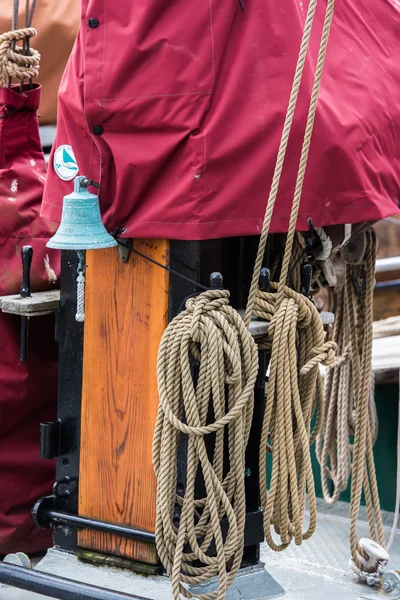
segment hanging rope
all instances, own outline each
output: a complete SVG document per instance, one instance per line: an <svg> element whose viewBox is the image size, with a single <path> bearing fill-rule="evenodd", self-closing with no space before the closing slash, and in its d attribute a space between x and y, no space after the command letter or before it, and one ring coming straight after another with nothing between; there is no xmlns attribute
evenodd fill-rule
<svg viewBox="0 0 400 600"><path fill-rule="evenodd" d="M36 1L34 0L31 7L29 0L26 1L25 12L25 27L21 29L17 29L19 5L19 0L14 0L12 31L0 35L0 86L10 86L12 79L16 79L21 82L38 77L41 56L38 52L30 47L30 39L36 35L37 31L31 27ZM16 46L17 42L23 42L23 46Z"/></svg>
<svg viewBox="0 0 400 600"><path fill-rule="evenodd" d="M373 297L376 251L376 235L372 229L368 234L368 240L365 269L361 291L351 287L354 283L351 271L347 271L346 278L345 299L350 325L350 350L354 389L355 424L351 492L351 511L350 542L352 559L359 568L361 567L360 555L363 556L358 542L357 527L357 520L361 503L361 496L363 489L367 508L371 539L378 541L381 546L385 545L373 453L373 435L377 433L373 431L374 423L376 416L372 415L372 425L368 414L376 410L371 411L371 399L370 395L371 377L372 349Z"/></svg>
<svg viewBox="0 0 400 600"><path fill-rule="evenodd" d="M371 539L384 547L384 537L372 447L378 435L378 423L374 399L372 375L372 350L373 296L376 249L376 238L374 230L370 230L367 234L367 247L364 265L347 265L345 285L341 295L337 300L334 336L339 348L338 357L330 367L326 376L325 389L326 410L323 431L319 436L317 442L317 457L321 466L322 486L325 500L331 504L337 501L341 493L347 488L350 476L352 473L351 494L351 509L350 541L352 560L362 572L365 567L361 560L367 558L359 545L357 531L357 520L360 508L362 491L364 491ZM330 491L330 481L333 481L333 492ZM354 443L349 441L354 435Z"/></svg>
<svg viewBox="0 0 400 600"><path fill-rule="evenodd" d="M157 372L160 402L153 447L153 461L158 482L156 536L159 556L172 580L174 598L193 597L182 584L200 584L218 575L220 584L215 592L197 597L204 600L223 599L240 566L244 542L243 534L246 510L244 482L244 457L252 419L254 387L258 371L258 355L256 345L237 312L229 304L229 292L225 290L211 290L187 301L186 309L171 322L164 333L159 350ZM177 456L180 432L187 438L187 478L185 490L177 494ZM195 500L195 482L198 471L203 474L206 496ZM194 384L192 373L192 363L197 362L198 378ZM222 531L221 521L225 517L229 526L225 537ZM210 556L211 546L215 546L216 556ZM227 430L227 448L224 450L225 430ZM176 503L180 507L179 516L175 510ZM225 464L229 464L229 472L224 471ZM213 418L208 417L212 408ZM206 435L210 441L206 446Z"/></svg>
<svg viewBox="0 0 400 600"><path fill-rule="evenodd" d="M320 427L323 404L322 384L318 364L330 364L334 360L335 343L324 341L325 335L320 316L314 304L305 297L288 287L284 287L284 299L277 310L278 284L271 284L273 291L269 293L259 293L255 304L255 314L264 320L271 320L267 340L272 343L269 382L267 388L267 402L263 425L260 453L260 494L264 513L265 535L267 543L276 551L284 550L294 538L297 545L310 537L315 530L317 513L313 474L309 447L315 440ZM266 451L272 455L272 468L270 486L267 494ZM306 490L308 491L310 520L307 530L303 533ZM270 528L271 523L282 541L278 545L274 540ZM317 418L313 429L311 422L316 413Z"/></svg>
<svg viewBox="0 0 400 600"><path fill-rule="evenodd" d="M312 473L310 469L309 445L318 430L310 437L310 420L317 404L321 406L322 389L318 374L319 364L329 364L334 358L335 343L325 343L319 315L312 303L286 286L294 241L296 224L333 11L334 0L328 1L287 238L279 283L270 296L258 291L258 283L303 72L315 13L317 0L310 0L302 42L256 259L244 324L228 303L229 293L224 290L212 290L188 301L185 310L169 324L161 340L157 372L160 402L154 439L153 460L158 482L156 536L159 556L172 580L174 599L191 596L183 584L202 583L218 574L219 583L217 591L201 596L202 600L223 599L239 568L243 552L245 509L244 474L244 455L251 423L253 404L253 389L258 369L258 359L255 345L247 329L257 304L257 311L271 310L270 338L272 347L271 372L260 453L263 503L266 539L271 542L269 531L271 516L275 516L275 526L285 546L293 535L300 544L305 489L313 496ZM177 495L177 456L180 433L187 434L186 485ZM272 490L266 500L265 455L268 440L273 459ZM289 442L289 455L279 463L279 455L275 450L275 423L281 443ZM199 471L204 477L206 497L195 500L195 478ZM224 475L224 427L227 427L229 473ZM285 347L291 371L276 368ZM194 384L191 369L191 359L199 362L198 382ZM208 434L215 434L211 455L204 438ZM224 538L220 521L225 515L228 521L228 532ZM305 342L299 346L296 337L303 328ZM299 395L310 381L305 400ZM301 370L297 371L297 353L299 349ZM213 414L210 424L207 420L211 406ZM214 544L216 556L210 555ZM312 533L313 523L305 535Z"/></svg>
<svg viewBox="0 0 400 600"><path fill-rule="evenodd" d="M365 557L358 544L357 521L363 488L366 502L371 539L384 546L384 540L378 492L372 448L378 434L378 424L373 392L372 369L372 330L373 314L372 310L376 247L376 236L372 230L367 233L367 251L364 265L357 266L346 265L346 278L342 294L337 300L334 335L339 347L338 357L327 372L325 386L325 396L326 410L323 431L319 436L317 442L317 457L321 465L322 487L325 500L331 504L337 501L347 486L352 472L351 499L351 530L350 541L352 558L357 567L362 570L361 558ZM333 492L330 491L330 481L333 481ZM354 443L349 442L354 435Z"/></svg>
<svg viewBox="0 0 400 600"><path fill-rule="evenodd" d="M336 347L335 342L324 342L325 336L317 309L311 302L287 286L289 267L294 248L295 232L325 58L333 15L334 0L328 0L325 16L295 190L279 281L277 285L272 286L272 292L261 292L258 288L258 280L263 260L274 207L277 196L309 44L317 4L316 0L311 0L308 9L299 58L296 69L276 165L258 250L246 312L245 321L248 326L252 314L271 320L268 332L271 350L270 374L267 389L267 400L260 445L260 488L261 502L264 514L264 530L266 541L276 551L285 549L294 537L296 545L313 535L316 525L316 506L314 482L309 448L318 434L322 421L322 383L319 371L319 364L332 364ZM308 491L310 507L310 522L308 528L303 532L306 491ZM268 451L272 456L272 466L269 493L267 489L266 455ZM272 537L271 526L280 537L280 542L276 543ZM311 432L311 421L316 415L316 424Z"/></svg>
<svg viewBox="0 0 400 600"><path fill-rule="evenodd" d="M363 310L360 305L361 297L355 283L362 286L365 282L358 283L355 273L361 269L347 264L348 274L341 294L335 297L335 322L333 336L338 345L337 358L328 370L325 376L324 396L325 400L325 415L323 429L317 440L317 457L321 467L321 475L322 487L325 501L329 504L334 504L348 487L352 468L353 446L350 440L354 436L355 428L355 387L354 376L365 377L352 366L350 346L351 342L350 317L346 305L346 295L351 294L351 304L356 313L356 322L359 318L364 319ZM371 365L367 365L369 372L368 376L371 380L369 398L369 424L373 445L376 440L378 432L378 422L374 397L374 384L371 369ZM363 339L365 332L361 321L356 327L357 335L362 337L357 339L357 347L361 353L365 347ZM372 268L368 264L362 271L366 268Z"/></svg>
<svg viewBox="0 0 400 600"><path fill-rule="evenodd" d="M400 510L400 370L399 373L399 394L398 398L397 427L397 455L396 484L396 493L395 506L394 517L391 531L389 539L387 546L387 552L391 548L396 536Z"/></svg>

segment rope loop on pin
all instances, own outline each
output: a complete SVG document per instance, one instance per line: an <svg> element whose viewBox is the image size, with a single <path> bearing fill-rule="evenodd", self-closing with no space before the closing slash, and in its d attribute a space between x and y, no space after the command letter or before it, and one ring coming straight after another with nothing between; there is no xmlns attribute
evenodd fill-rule
<svg viewBox="0 0 400 600"><path fill-rule="evenodd" d="M9 78L21 81L21 82L36 78L39 73L41 55L38 51L30 47L15 46L17 42L29 40L37 34L37 30L31 27L26 27L18 30L10 31L0 35L0 86L5 86Z"/></svg>

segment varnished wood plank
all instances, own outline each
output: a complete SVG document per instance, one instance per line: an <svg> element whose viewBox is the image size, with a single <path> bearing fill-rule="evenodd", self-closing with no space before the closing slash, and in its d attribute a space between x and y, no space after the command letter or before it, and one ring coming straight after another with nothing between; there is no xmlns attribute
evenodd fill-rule
<svg viewBox="0 0 400 600"><path fill-rule="evenodd" d="M168 272L133 253L126 265L121 260L116 248L87 252L87 259L83 377L81 450L79 492L79 514L155 532L155 513L156 483L151 460L151 447L158 402L156 375L156 362L159 343L168 321ZM79 545L85 548L150 563L157 562L155 547L96 531L83 530L79 535ZM165 240L134 240L134 248L163 264L167 263L168 244Z"/></svg>

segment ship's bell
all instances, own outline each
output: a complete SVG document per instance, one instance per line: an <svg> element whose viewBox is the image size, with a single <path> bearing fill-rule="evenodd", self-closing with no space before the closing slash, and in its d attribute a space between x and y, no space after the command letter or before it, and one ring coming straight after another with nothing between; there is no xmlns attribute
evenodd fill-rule
<svg viewBox="0 0 400 600"><path fill-rule="evenodd" d="M107 232L102 222L98 197L88 191L87 186L93 183L85 177L79 176L74 179L74 192L64 197L61 222L57 231L53 237L47 242L47 247L64 250L83 250L109 248L117 245L117 241Z"/></svg>

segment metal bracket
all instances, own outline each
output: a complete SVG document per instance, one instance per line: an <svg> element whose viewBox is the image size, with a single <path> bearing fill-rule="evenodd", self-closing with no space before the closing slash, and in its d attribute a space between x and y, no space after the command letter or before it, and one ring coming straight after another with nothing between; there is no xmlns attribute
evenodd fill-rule
<svg viewBox="0 0 400 600"><path fill-rule="evenodd" d="M53 488L53 498L64 498L77 493L78 489L78 483L77 479L67 476L62 479L54 483Z"/></svg>
<svg viewBox="0 0 400 600"><path fill-rule="evenodd" d="M123 263L128 263L132 248L133 244L132 239L122 238L118 238L117 236L116 240L118 241L118 251L121 259Z"/></svg>
<svg viewBox="0 0 400 600"><path fill-rule="evenodd" d="M361 572L359 576L360 581L366 584L371 588L379 592L389 596L393 600L398 600L400 597L400 572L394 570L386 571L384 566L380 565L376 573L371 573ZM373 597L369 594L362 594L360 598L370 599Z"/></svg>
<svg viewBox="0 0 400 600"><path fill-rule="evenodd" d="M35 504L32 510L32 514L35 525L41 529L51 528L54 523L53 514L59 508L59 504L58 500L67 498L77 493L78 489L78 480L67 476L55 482L53 486L53 495L40 498Z"/></svg>
<svg viewBox="0 0 400 600"><path fill-rule="evenodd" d="M40 425L40 458L45 459L52 459L61 456L61 421L58 420L54 422L42 422Z"/></svg>
<svg viewBox="0 0 400 600"><path fill-rule="evenodd" d="M45 496L47 497L40 498L35 504L32 510L32 515L35 526L40 529L47 529L51 528L52 524L51 519L49 515L50 511L54 509L54 500L55 500L53 496Z"/></svg>

